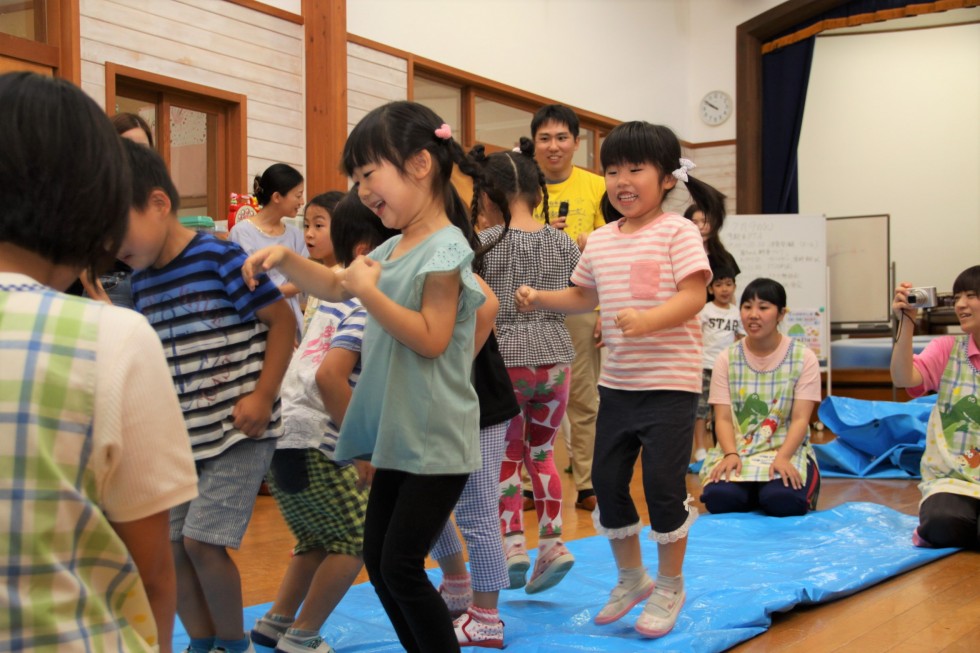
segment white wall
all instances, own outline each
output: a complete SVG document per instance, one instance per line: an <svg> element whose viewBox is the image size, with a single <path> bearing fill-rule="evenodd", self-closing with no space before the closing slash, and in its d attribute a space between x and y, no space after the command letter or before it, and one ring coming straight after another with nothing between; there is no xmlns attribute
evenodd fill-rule
<svg viewBox="0 0 980 653"><path fill-rule="evenodd" d="M734 118L717 128L702 127L697 115L697 104L706 91L719 88L735 95L735 26L783 1L773 0L347 0L348 32L510 85L620 120L642 119L671 126L681 138L694 142L735 139Z"/></svg>
<svg viewBox="0 0 980 653"><path fill-rule="evenodd" d="M886 213L891 215L891 251L900 279L949 291L957 273L980 262L980 34L980 24L911 31L818 38L813 61L799 149L800 183L800 212L842 216Z"/></svg>
<svg viewBox="0 0 980 653"><path fill-rule="evenodd" d="M171 0L147 3L143 0L80 0L81 59L81 87L101 105L105 104L105 63L110 62L247 96L248 170L240 191L251 191L251 179L272 163L284 162L303 170L305 166L305 103L303 26L222 0Z"/></svg>

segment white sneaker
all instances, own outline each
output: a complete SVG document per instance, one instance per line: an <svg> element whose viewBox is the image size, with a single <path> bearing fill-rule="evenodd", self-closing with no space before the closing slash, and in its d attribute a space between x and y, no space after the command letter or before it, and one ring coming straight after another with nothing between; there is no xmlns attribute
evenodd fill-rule
<svg viewBox="0 0 980 653"><path fill-rule="evenodd" d="M606 604L597 614L593 622L598 625L605 625L615 622L627 614L630 610L641 602L649 598L653 591L655 586L653 579L645 573L643 578L635 586L628 588L620 583L611 591L609 600Z"/></svg>
<svg viewBox="0 0 980 653"><path fill-rule="evenodd" d="M530 559L524 545L520 543L515 543L506 550L506 562L510 583L508 589L519 589L525 586L527 572L530 567Z"/></svg>
<svg viewBox="0 0 980 653"><path fill-rule="evenodd" d="M499 620L494 624L488 624L474 617L470 612L466 612L454 621L454 627L457 639L461 647L470 646L488 648L503 648L504 623Z"/></svg>
<svg viewBox="0 0 980 653"><path fill-rule="evenodd" d="M645 637L656 638L666 635L673 628L686 597L685 591L674 592L657 586L651 595L635 625L635 630Z"/></svg>
<svg viewBox="0 0 980 653"><path fill-rule="evenodd" d="M301 643L298 643L291 639L284 636L279 641L273 653L336 653L334 649L319 636L308 639Z"/></svg>

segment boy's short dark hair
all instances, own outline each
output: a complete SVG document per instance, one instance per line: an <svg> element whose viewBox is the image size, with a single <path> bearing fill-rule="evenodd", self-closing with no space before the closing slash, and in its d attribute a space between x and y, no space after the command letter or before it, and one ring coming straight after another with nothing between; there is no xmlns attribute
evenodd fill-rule
<svg viewBox="0 0 980 653"><path fill-rule="evenodd" d="M130 203L130 174L118 135L102 109L79 88L63 80L25 72L0 75L0 240L37 254L57 265L75 266L91 270L110 263L121 245L127 228Z"/></svg>
<svg viewBox="0 0 980 653"><path fill-rule="evenodd" d="M720 265L712 270L713 277L711 282L713 283L720 280L728 279L735 281L737 275L733 268L727 265Z"/></svg>
<svg viewBox="0 0 980 653"><path fill-rule="evenodd" d="M351 264L356 257L355 250L359 244L365 243L372 249L400 232L385 227L378 216L364 205L357 194L356 185L335 207L331 217L330 234L336 260L345 267Z"/></svg>
<svg viewBox="0 0 980 653"><path fill-rule="evenodd" d="M577 116L573 110L563 105L556 104L542 106L534 115L531 122L531 131L532 139L535 138L538 130L542 125L548 122L553 122L566 125L574 139L579 137L580 124Z"/></svg>
<svg viewBox="0 0 980 653"><path fill-rule="evenodd" d="M174 185L163 159L153 149L127 139L122 139L132 175L132 207L141 210L146 208L152 191L158 188L164 191L170 200L172 214L176 214L179 208L180 200L179 194Z"/></svg>

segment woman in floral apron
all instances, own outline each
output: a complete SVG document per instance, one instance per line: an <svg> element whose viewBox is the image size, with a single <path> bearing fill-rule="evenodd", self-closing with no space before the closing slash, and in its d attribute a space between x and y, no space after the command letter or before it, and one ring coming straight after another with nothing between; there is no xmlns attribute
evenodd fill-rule
<svg viewBox="0 0 980 653"><path fill-rule="evenodd" d="M821 399L819 364L815 355L802 343L780 333L777 327L786 315L786 292L782 285L771 279L762 278L751 281L741 296L740 317L747 336L721 353L714 365L709 401L715 408L717 445L708 452L700 475L704 488L700 499L711 513L761 511L773 516L802 515L815 508L820 481L819 471L809 440L809 421L814 407Z"/></svg>
<svg viewBox="0 0 980 653"><path fill-rule="evenodd" d="M892 307L900 323L891 361L891 376L896 387L905 387L913 398L934 390L939 394L927 426L926 448L921 461L922 482L918 485L923 497L919 509L920 524L911 538L917 546L980 548L980 419L980 297L980 264L963 271L953 283L954 307L963 335L942 337L931 341L920 355L913 355L912 339L917 309L907 302L911 284L901 283L896 291Z"/></svg>

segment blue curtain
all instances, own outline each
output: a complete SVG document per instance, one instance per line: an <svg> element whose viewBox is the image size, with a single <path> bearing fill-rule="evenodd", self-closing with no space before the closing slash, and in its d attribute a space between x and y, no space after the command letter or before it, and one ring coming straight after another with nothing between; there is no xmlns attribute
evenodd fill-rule
<svg viewBox="0 0 980 653"><path fill-rule="evenodd" d="M798 43L780 49L763 56L762 165L762 212L767 214L780 213L799 213L797 150L800 136L807 89L815 42L815 38L809 38Z"/></svg>

